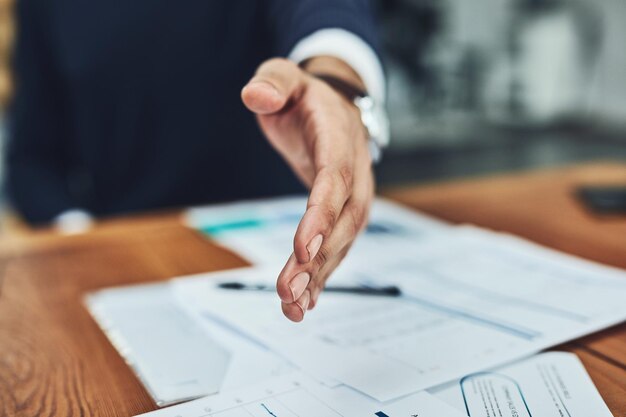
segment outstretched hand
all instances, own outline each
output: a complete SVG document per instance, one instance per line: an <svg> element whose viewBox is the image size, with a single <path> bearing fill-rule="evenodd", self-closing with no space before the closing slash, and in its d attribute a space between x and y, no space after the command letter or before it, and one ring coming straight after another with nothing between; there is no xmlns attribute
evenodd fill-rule
<svg viewBox="0 0 626 417"><path fill-rule="evenodd" d="M294 240L294 250L277 279L277 289L285 316L294 321L302 321L307 310L314 308L329 276L345 256L354 240L366 224L375 187L367 141L367 133L356 106L325 83L290 61L282 59L271 59L261 64L252 80L242 89L242 98L247 108L254 112L266 137L310 190L306 211L298 226ZM341 77L350 82L360 84L358 76L342 61L332 58L316 58L307 64L307 68Z"/></svg>

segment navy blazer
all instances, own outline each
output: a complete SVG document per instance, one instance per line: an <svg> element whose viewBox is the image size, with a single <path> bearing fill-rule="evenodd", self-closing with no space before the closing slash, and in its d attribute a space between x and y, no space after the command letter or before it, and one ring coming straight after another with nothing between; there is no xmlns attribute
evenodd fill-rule
<svg viewBox="0 0 626 417"><path fill-rule="evenodd" d="M9 135L7 151L7 191L14 206L31 223L45 222L67 209L80 207L100 216L156 208L203 204L217 201L275 195L303 190L293 174L262 136L254 118L241 103L240 91L262 61L273 56L286 56L298 40L321 28L343 28L356 34L378 50L372 16L368 0L181 0L120 0L98 1L70 0L18 0L17 5L18 30L15 54L16 94L9 113Z"/></svg>

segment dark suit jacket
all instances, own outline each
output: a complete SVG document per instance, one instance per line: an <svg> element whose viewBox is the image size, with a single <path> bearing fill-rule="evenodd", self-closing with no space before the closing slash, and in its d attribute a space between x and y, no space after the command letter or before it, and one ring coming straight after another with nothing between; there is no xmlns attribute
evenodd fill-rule
<svg viewBox="0 0 626 417"><path fill-rule="evenodd" d="M261 61L273 56L285 56L300 39L321 28L345 28L361 37L376 49L374 25L367 0L120 0L98 1L72 0L18 0L17 5L18 26L15 66L17 82L16 96L9 113L9 138L7 152L7 189L13 204L30 223L45 222L67 209L79 207L101 215L172 206L184 206L224 200L281 194L302 190L294 176L261 135L254 118L240 101L240 91Z"/></svg>

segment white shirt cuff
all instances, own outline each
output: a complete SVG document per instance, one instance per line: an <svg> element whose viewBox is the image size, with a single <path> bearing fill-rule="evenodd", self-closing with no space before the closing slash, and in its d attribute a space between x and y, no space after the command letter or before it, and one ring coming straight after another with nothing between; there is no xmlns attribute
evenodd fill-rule
<svg viewBox="0 0 626 417"><path fill-rule="evenodd" d="M316 56L332 56L342 60L350 66L361 78L369 94L378 104L383 105L385 98L385 79L381 63L373 49L363 39L344 29L330 28L319 30L299 41L287 58L299 63Z"/></svg>
<svg viewBox="0 0 626 417"><path fill-rule="evenodd" d="M80 209L72 209L63 212L54 218L54 225L58 232L62 234L79 234L88 231L94 223L93 218L88 212Z"/></svg>

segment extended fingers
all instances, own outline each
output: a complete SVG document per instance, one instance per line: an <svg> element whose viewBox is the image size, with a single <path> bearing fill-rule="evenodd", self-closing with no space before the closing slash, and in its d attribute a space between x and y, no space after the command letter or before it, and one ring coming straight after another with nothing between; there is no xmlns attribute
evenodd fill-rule
<svg viewBox="0 0 626 417"><path fill-rule="evenodd" d="M277 286L278 293L283 303L283 310L288 318L299 317L296 306L286 306L290 304L295 304L307 292L307 307L314 306L328 277L339 264L344 257L357 235L363 228L367 221L369 207L373 194L373 181L369 167L362 167L354 185L352 194L339 215L331 232L321 245L316 256L307 263L300 263L293 254L279 275ZM302 308L302 302L298 305Z"/></svg>
<svg viewBox="0 0 626 417"><path fill-rule="evenodd" d="M295 246L305 253L299 254L307 259L301 263L295 253L291 255L285 266L279 275L277 283L277 291L282 301L289 303L293 302L300 297L310 283L322 266L342 252L345 246L351 243L366 222L369 203L371 199L372 179L367 173L361 173L366 175L352 187L349 197L346 191L329 194L326 200L320 200L318 204L310 206L299 226L295 241L301 240ZM306 246L301 244L307 242Z"/></svg>
<svg viewBox="0 0 626 417"><path fill-rule="evenodd" d="M361 162L357 167L355 174L355 182L352 195L346 204L328 240L328 246L320 248L320 254L310 262L313 266L308 288L311 294L310 309L315 306L327 279L343 259L357 236L366 225L369 215L369 209L374 193L374 180L369 163Z"/></svg>
<svg viewBox="0 0 626 417"><path fill-rule="evenodd" d="M351 199L344 208L328 238L324 241L315 257L310 262L303 264L298 262L294 255L290 257L280 274L277 281L277 291L279 296L284 303L293 303L301 297L308 288L312 290L322 285L329 274L319 274L326 265L337 266L345 254L347 250L366 222L368 201L364 200Z"/></svg>

